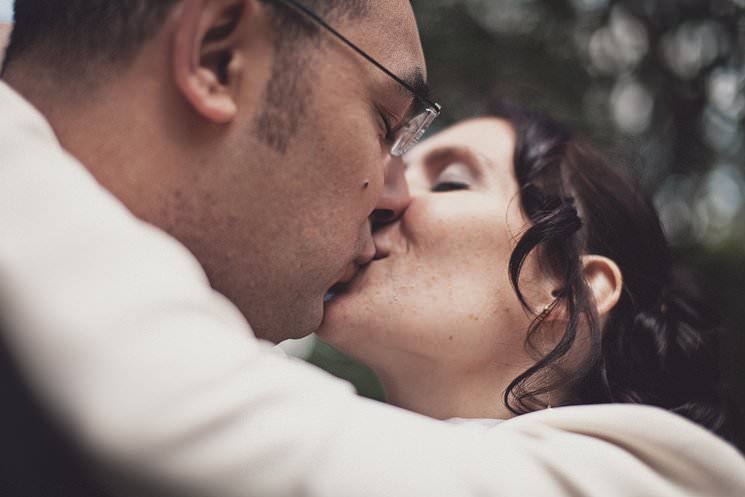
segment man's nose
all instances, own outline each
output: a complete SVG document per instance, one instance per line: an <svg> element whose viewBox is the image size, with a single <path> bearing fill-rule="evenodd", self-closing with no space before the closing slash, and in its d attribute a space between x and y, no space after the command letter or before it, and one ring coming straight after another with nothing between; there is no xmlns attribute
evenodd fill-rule
<svg viewBox="0 0 745 497"><path fill-rule="evenodd" d="M403 160L399 157L390 156L385 165L385 176L383 192L371 216L373 229L394 221L401 217L410 203L411 199L407 181L404 174L405 170Z"/></svg>

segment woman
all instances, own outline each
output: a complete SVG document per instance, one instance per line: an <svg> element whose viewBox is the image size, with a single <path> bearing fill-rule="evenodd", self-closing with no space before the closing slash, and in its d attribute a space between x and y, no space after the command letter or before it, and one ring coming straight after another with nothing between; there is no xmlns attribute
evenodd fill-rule
<svg viewBox="0 0 745 497"><path fill-rule="evenodd" d="M329 304L320 337L369 365L379 375L390 403L436 418L498 420L546 408L577 404L638 403L662 407L692 420L735 442L738 419L722 388L716 356L716 322L691 283L673 270L669 248L655 211L634 180L585 143L574 138L548 117L502 104L490 116L461 123L422 144L407 157L412 203L401 220L376 232L377 258L358 279L337 292Z"/></svg>

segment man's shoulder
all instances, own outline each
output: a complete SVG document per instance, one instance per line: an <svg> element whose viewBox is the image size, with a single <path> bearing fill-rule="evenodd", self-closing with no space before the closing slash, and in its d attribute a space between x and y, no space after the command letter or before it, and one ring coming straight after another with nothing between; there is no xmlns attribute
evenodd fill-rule
<svg viewBox="0 0 745 497"><path fill-rule="evenodd" d="M0 128L3 132L0 137L3 141L16 142L18 135L31 135L36 139L40 139L58 145L56 137L48 122L42 113L5 81L0 80L0 107L4 110L0 116Z"/></svg>
<svg viewBox="0 0 745 497"><path fill-rule="evenodd" d="M516 417L490 429L495 442L509 447L516 457L527 453L526 461L539 461L541 468L551 468L552 473L562 475L562 479L584 490L576 495L715 495L740 496L745 486L745 460L737 450L707 430L684 418L663 409L649 406L625 404L607 404L553 408Z"/></svg>
<svg viewBox="0 0 745 497"><path fill-rule="evenodd" d="M659 454L689 453L692 447L696 447L697 454L704 458L705 454L729 457L729 461L745 470L745 462L735 448L705 428L683 417L664 409L652 406L629 404L603 404L595 405L571 406L544 410L520 416L502 424L498 429L510 429L538 436L568 435L594 439L615 446L630 448L639 453L650 451Z"/></svg>
<svg viewBox="0 0 745 497"><path fill-rule="evenodd" d="M707 430L688 420L667 410L653 406L633 404L610 403L612 404L585 405L569 406L543 410L520 416L509 421L510 425L532 424L539 423L575 431L591 433L595 431L602 431L612 428L633 431L637 430L647 432L651 429L679 430L686 431L692 430L700 434L710 434Z"/></svg>

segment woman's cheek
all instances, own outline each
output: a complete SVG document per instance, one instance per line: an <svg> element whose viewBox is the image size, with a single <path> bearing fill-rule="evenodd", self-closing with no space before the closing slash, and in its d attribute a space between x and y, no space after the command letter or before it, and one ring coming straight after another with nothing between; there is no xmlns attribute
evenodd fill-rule
<svg viewBox="0 0 745 497"><path fill-rule="evenodd" d="M452 195L447 199L447 194L433 195L431 201L416 201L412 202L403 219L404 227L413 240L423 245L452 245L459 238L468 237L475 234L472 230L477 229L476 220L480 217L480 213L465 202L458 202L458 196Z"/></svg>

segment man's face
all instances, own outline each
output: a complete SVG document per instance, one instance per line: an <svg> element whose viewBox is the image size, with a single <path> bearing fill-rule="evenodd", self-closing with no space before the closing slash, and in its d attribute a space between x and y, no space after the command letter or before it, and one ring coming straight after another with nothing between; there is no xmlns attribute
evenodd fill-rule
<svg viewBox="0 0 745 497"><path fill-rule="evenodd" d="M222 146L212 165L204 164L204 171L195 173L194 190L180 199L172 228L203 264L214 287L233 301L244 313L258 336L275 341L303 336L318 328L323 319L325 294L333 286L354 276L357 267L369 261L376 253L371 235L370 217L376 209L400 210L408 201L401 162L389 156L390 144L385 140L386 121L393 126L404 118L414 96L391 78L323 30L320 44L299 42L287 60L278 62L276 52L271 63L285 71L302 71L291 98L303 100L284 103L292 111L279 125L298 126L284 145L266 136L265 120L280 111L284 102L266 102L271 88L285 73L268 77L262 104L248 105L257 98L248 91L229 140L230 147ZM424 60L414 17L408 0L372 1L372 11L361 19L334 24L336 28L361 48L405 80L424 75ZM250 64L245 69L246 73L259 70Z"/></svg>

